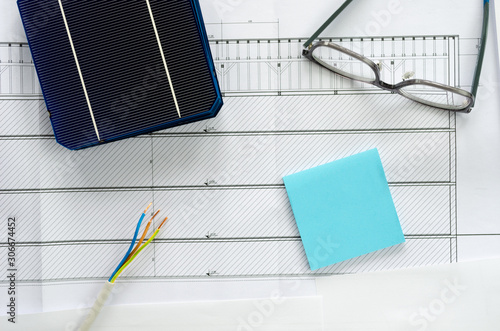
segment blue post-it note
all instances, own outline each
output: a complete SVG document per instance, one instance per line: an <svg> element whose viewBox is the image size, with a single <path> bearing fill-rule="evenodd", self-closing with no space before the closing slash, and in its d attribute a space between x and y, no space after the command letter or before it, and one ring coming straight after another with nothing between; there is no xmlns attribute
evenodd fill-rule
<svg viewBox="0 0 500 331"><path fill-rule="evenodd" d="M405 240L384 172L380 157L376 148L368 151L338 160L284 177L283 179L311 269L313 270L397 244L405 242Z"/></svg>

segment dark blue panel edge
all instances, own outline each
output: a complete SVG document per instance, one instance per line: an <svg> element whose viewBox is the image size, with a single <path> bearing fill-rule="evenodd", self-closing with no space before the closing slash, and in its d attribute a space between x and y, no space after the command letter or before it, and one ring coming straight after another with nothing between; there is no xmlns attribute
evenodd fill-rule
<svg viewBox="0 0 500 331"><path fill-rule="evenodd" d="M24 31L27 39L28 45L31 51L31 49L30 38L27 33L26 30L23 12L22 11L20 5L21 2L28 2L29 4L29 1L21 0L16 1L16 2L21 19ZM48 108L49 118L52 128L56 142L63 146L64 147L71 150L76 150L65 145L60 141L58 139L54 129L54 124L50 115L50 111ZM42 82L39 75L37 74L38 79L41 89L45 104L47 105L47 98L45 94ZM35 70L38 74L38 72L37 64L34 58L33 60Z"/></svg>
<svg viewBox="0 0 500 331"><path fill-rule="evenodd" d="M201 10L198 0L190 0L195 15L197 18L197 25L200 35L203 47L205 51L207 63L212 72L212 76L214 85L217 95L217 99L214 104L214 105L220 102L220 105L215 110L213 106L210 112L214 112L214 117L218 112L223 104L223 102L220 87L217 79L215 67L210 48L209 43Z"/></svg>

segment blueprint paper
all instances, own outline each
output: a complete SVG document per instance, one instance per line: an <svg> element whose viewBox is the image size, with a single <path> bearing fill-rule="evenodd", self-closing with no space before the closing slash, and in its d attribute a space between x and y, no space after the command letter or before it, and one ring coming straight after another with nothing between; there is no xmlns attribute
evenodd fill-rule
<svg viewBox="0 0 500 331"><path fill-rule="evenodd" d="M137 282L169 281L185 278L221 282L231 279L308 276L353 273L446 263L500 254L499 192L500 182L500 107L498 91L498 70L494 24L490 28L482 76L474 109L471 114L453 114L426 107L362 84L349 82L325 71L301 57L302 42L344 1L200 1L225 105L217 118L111 144L107 147L75 153L59 148L53 137L48 117L25 40L15 34L23 29L12 20L1 20L3 35L17 40L3 40L0 49L0 218L17 217L18 284L37 300L21 299L19 309L62 309L61 295L69 285L84 303L86 286L100 286L123 256L135 225L135 216L152 200L170 219L146 255L123 273L124 281ZM378 148L406 241L402 249L389 248L311 272L281 177L373 148ZM417 76L468 89L474 72L483 2L444 0L440 2L402 0L389 12L389 0L354 1L322 35L381 63L383 80L398 83L405 72L414 70ZM217 287L217 294L208 286L189 297L224 297L224 290ZM6 301L5 269L0 269L0 303ZM6 230L0 228L0 255L6 256ZM15 1L4 1L8 15L16 16ZM473 249L487 241L488 252ZM147 66L147 59L136 64Z"/></svg>
<svg viewBox="0 0 500 331"><path fill-rule="evenodd" d="M470 262L461 262L454 264L430 266L419 268L353 275L347 275L317 278L317 294L323 296L325 315L325 331L342 330L372 330L376 331L423 330L435 331L497 330L500 322L500 286L498 280L500 276L500 258Z"/></svg>
<svg viewBox="0 0 500 331"><path fill-rule="evenodd" d="M311 269L313 270L404 242L405 241L377 149L367 151L293 174L283 178L294 215Z"/></svg>

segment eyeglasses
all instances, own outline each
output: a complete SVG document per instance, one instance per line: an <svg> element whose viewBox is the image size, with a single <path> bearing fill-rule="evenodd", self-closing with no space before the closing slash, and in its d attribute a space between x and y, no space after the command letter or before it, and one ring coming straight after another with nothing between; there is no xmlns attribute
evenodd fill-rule
<svg viewBox="0 0 500 331"><path fill-rule="evenodd" d="M478 87L480 74L484 56L487 33L489 10L489 0L484 0L482 32L478 58L473 80L471 92L441 83L420 79L407 79L411 77L403 77L404 81L393 85L380 80L380 69L377 64L364 56L332 42L323 41L313 42L323 31L353 0L347 0L304 44L303 56L329 70L343 77L353 80L374 85L382 89L397 93L407 98L422 104L449 111L469 113L474 105L475 98ZM346 65L347 61L354 61L356 65Z"/></svg>

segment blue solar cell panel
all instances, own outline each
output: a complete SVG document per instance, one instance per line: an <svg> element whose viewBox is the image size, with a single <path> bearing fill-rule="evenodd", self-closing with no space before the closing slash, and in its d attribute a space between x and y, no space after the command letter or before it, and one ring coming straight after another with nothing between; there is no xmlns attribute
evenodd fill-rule
<svg viewBox="0 0 500 331"><path fill-rule="evenodd" d="M18 5L57 142L70 149L79 149L216 116L222 105L222 99L198 1L194 0L122 0L112 1L94 0L86 1L64 0L18 0Z"/></svg>

